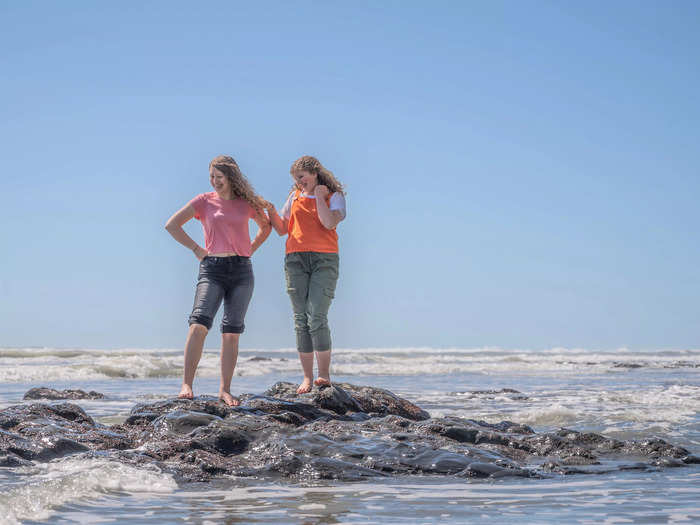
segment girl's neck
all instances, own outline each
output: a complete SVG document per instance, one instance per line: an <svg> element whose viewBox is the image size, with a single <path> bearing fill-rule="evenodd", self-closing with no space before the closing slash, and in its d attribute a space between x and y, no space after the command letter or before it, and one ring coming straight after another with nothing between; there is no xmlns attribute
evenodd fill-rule
<svg viewBox="0 0 700 525"><path fill-rule="evenodd" d="M217 190L216 192L219 198L220 198L223 200L232 200L236 197L234 197L233 192L229 192L226 194L219 193Z"/></svg>

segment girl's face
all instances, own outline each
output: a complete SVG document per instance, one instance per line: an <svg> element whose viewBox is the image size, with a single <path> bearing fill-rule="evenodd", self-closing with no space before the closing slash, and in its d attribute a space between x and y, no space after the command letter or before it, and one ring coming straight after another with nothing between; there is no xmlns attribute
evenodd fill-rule
<svg viewBox="0 0 700 525"><path fill-rule="evenodd" d="M209 170L210 176L210 182L212 186L219 196L223 198L230 198L231 190L230 182L224 173L223 173L212 165Z"/></svg>
<svg viewBox="0 0 700 525"><path fill-rule="evenodd" d="M294 180L304 193L308 194L312 194L315 187L318 183L318 179L317 175L304 170L301 170L294 173L293 178Z"/></svg>

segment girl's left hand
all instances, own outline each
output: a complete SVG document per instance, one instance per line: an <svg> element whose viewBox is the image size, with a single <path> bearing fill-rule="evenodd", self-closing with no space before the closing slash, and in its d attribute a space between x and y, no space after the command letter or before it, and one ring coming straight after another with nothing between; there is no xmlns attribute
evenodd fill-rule
<svg viewBox="0 0 700 525"><path fill-rule="evenodd" d="M329 193L329 189L324 185L316 185L314 189L314 195L318 198L325 198Z"/></svg>

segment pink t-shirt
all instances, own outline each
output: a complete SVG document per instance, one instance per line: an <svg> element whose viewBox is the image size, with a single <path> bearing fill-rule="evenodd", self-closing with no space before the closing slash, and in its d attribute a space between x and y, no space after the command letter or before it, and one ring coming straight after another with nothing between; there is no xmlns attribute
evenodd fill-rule
<svg viewBox="0 0 700 525"><path fill-rule="evenodd" d="M248 202L240 198L229 200L220 198L216 192L209 192L197 196L188 203L195 209L195 218L202 222L205 236L205 248L210 254L232 252L242 256L250 256L252 251L249 230L249 219L255 216L255 210Z"/></svg>

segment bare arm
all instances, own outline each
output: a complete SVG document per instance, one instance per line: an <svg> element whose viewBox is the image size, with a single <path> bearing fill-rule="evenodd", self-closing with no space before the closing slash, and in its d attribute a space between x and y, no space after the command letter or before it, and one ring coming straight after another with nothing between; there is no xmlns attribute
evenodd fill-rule
<svg viewBox="0 0 700 525"><path fill-rule="evenodd" d="M181 244L193 251L197 259L201 260L207 255L207 251L196 243L182 228L184 224L195 216L195 209L189 204L187 204L168 219L166 223L165 228L172 236L176 240Z"/></svg>
<svg viewBox="0 0 700 525"><path fill-rule="evenodd" d="M330 210L325 198L328 193L328 188L323 185L318 185L313 189L316 197L316 204L318 216L320 221L325 228L330 230L335 228L339 222L343 220L342 212L338 210Z"/></svg>
<svg viewBox="0 0 700 525"><path fill-rule="evenodd" d="M258 226L258 231L251 245L252 249L253 254L268 237L271 231L271 226L270 221L263 211L259 210L253 218Z"/></svg>
<svg viewBox="0 0 700 525"><path fill-rule="evenodd" d="M273 204L269 203L266 208L267 212L271 225L280 236L286 235L288 232L288 220L280 217Z"/></svg>

